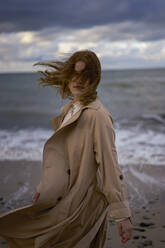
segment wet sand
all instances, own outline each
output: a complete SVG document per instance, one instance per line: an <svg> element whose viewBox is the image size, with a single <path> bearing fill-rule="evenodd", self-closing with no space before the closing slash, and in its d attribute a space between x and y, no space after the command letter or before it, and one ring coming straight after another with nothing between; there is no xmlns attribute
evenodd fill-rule
<svg viewBox="0 0 165 248"><path fill-rule="evenodd" d="M135 248L133 247L139 248L146 247L165 248L165 215L164 206L160 203L164 202L158 194L157 198L152 199L144 206L140 208L136 207L131 208L132 214L133 226L134 226L132 238L126 244L122 244L118 232L117 224L112 220L109 221L109 235L108 239L107 248ZM19 207L31 203L31 198L34 193L37 186L39 182L41 174L41 162L27 161L0 161L0 213L5 212L11 209ZM9 247L4 240L0 236L0 247L5 248Z"/></svg>

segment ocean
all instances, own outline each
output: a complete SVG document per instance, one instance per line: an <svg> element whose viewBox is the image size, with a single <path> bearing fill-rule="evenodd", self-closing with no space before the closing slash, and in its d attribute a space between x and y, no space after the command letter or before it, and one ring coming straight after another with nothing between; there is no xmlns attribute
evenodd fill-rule
<svg viewBox="0 0 165 248"><path fill-rule="evenodd" d="M164 187L164 177L161 172L165 167L165 69L142 69L132 70L111 70L103 71L101 81L98 88L98 95L101 100L113 117L116 136L116 146L118 154L118 161L128 178L132 178L129 183L132 188L137 193L136 189L132 185L136 183L145 187L155 187L152 185L159 185L160 189ZM2 73L0 77L0 160L17 160L38 161L42 161L42 152L45 141L54 133L49 120L60 113L60 108L69 100L62 100L54 88L46 87L39 87L37 81L38 74L34 73Z"/></svg>

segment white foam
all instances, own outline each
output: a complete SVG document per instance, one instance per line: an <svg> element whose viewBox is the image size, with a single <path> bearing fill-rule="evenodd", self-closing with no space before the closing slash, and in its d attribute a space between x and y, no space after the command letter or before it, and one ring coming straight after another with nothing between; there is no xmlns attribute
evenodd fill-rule
<svg viewBox="0 0 165 248"><path fill-rule="evenodd" d="M7 208L5 209L9 208L12 209L14 205L15 207L20 207L27 204L23 204L27 201L24 198L26 193L27 194L28 194L29 188L29 184L27 181L23 186L19 187L19 189L13 193L6 196L5 201L5 203L3 207L4 209ZM27 203L28 205L28 202Z"/></svg>
<svg viewBox="0 0 165 248"><path fill-rule="evenodd" d="M141 163L165 165L165 134L161 133L158 133L151 130L145 131L140 130L137 128L126 130L119 130L121 129L116 130L116 144L118 155L118 159L120 164L128 164L126 163L136 164Z"/></svg>
<svg viewBox="0 0 165 248"><path fill-rule="evenodd" d="M148 119L153 119L163 124L165 124L165 119L160 116L161 115L151 114L145 114L143 117L143 118Z"/></svg>
<svg viewBox="0 0 165 248"><path fill-rule="evenodd" d="M118 161L122 166L122 170L129 179L127 182L129 185L131 201L132 203L139 202L139 206L146 203L150 197L149 192L154 196L159 195L162 189L164 190L164 175L165 155L165 134L149 130L144 132L136 127L127 130L119 127L115 129L116 137L116 145L118 156ZM0 160L26 160L41 161L44 144L53 133L53 130L39 128L35 129L27 129L16 131L0 130ZM12 204L21 203L17 200L23 198L28 193L29 186L26 182L14 195L10 196L6 199L7 202L5 206L12 207ZM8 183L8 175L3 179L3 183ZM24 201L20 204L25 205ZM30 197L27 202L30 202Z"/></svg>
<svg viewBox="0 0 165 248"><path fill-rule="evenodd" d="M136 128L131 128L128 130L119 128L115 129L116 137L116 145L118 156L119 165L120 164L124 165L129 164L139 164L141 163L165 165L165 134L156 132L151 130L145 131L139 130L136 125ZM42 153L44 144L49 137L53 134L53 130L47 129L38 128L36 129L25 129L17 131L0 130L0 160L19 160L23 159L27 160L42 161Z"/></svg>
<svg viewBox="0 0 165 248"><path fill-rule="evenodd" d="M27 129L16 131L0 130L0 160L22 160L22 159L30 161L30 160L37 161L41 161L42 159L42 152L44 144L48 138L52 135L53 131L40 128L36 128L38 129Z"/></svg>

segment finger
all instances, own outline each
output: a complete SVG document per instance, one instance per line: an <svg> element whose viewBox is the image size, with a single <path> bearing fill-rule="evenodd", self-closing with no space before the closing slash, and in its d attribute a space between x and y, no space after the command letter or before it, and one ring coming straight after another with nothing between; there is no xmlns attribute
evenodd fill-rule
<svg viewBox="0 0 165 248"><path fill-rule="evenodd" d="M37 201L40 195L40 193L36 193L34 197L34 201Z"/></svg>
<svg viewBox="0 0 165 248"><path fill-rule="evenodd" d="M119 235L122 237L123 233L122 225L121 224L119 225L118 226Z"/></svg>
<svg viewBox="0 0 165 248"><path fill-rule="evenodd" d="M35 202L37 198L36 199L36 195L34 195L32 199L33 202Z"/></svg>
<svg viewBox="0 0 165 248"><path fill-rule="evenodd" d="M126 241L125 232L123 230L121 233L121 240L124 244Z"/></svg>
<svg viewBox="0 0 165 248"><path fill-rule="evenodd" d="M39 197L39 194L36 198L37 201Z"/></svg>
<svg viewBox="0 0 165 248"><path fill-rule="evenodd" d="M32 201L35 202L36 198L35 199L33 196Z"/></svg>
<svg viewBox="0 0 165 248"><path fill-rule="evenodd" d="M129 230L126 230L125 234L122 239L122 240L124 243L131 239L131 234Z"/></svg>

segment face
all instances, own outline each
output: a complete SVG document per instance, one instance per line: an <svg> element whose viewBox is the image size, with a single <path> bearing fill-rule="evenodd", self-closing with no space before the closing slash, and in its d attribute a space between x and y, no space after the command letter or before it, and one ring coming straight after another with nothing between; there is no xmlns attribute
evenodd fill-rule
<svg viewBox="0 0 165 248"><path fill-rule="evenodd" d="M68 85L71 92L75 99L77 97L84 92L89 84L89 80L86 81L85 84L82 85L76 77L73 77L69 83L69 85ZM75 71L77 72L81 72L85 67L85 63L82 61L78 61L77 63L76 61L75 67Z"/></svg>

